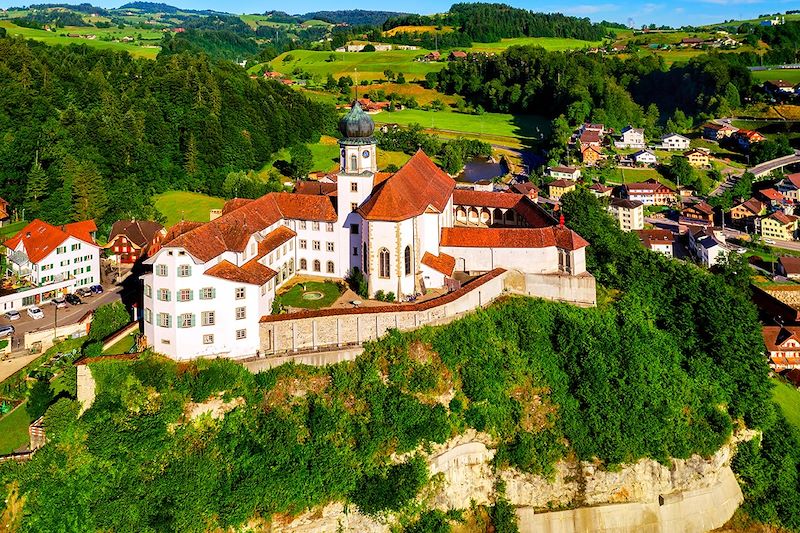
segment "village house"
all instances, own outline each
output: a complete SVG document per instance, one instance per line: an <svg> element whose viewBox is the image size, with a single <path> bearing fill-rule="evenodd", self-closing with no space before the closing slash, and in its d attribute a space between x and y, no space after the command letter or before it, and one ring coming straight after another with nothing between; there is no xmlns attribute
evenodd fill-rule
<svg viewBox="0 0 800 533"><path fill-rule="evenodd" d="M755 221L766 212L766 207L762 202L755 198L751 198L734 206L730 211L730 217L734 225L748 231L755 230Z"/></svg>
<svg viewBox="0 0 800 533"><path fill-rule="evenodd" d="M671 133L661 137L661 144L660 148L666 150L684 150L689 148L690 144L690 139L682 135L675 133Z"/></svg>
<svg viewBox="0 0 800 533"><path fill-rule="evenodd" d="M770 366L773 370L778 371L800 368L800 326L764 326L762 329L763 340L766 347Z"/></svg>
<svg viewBox="0 0 800 533"><path fill-rule="evenodd" d="M651 166L657 164L657 157L652 151L645 149L646 150L641 150L635 153L631 156L635 164L645 166Z"/></svg>
<svg viewBox="0 0 800 533"><path fill-rule="evenodd" d="M599 149L602 143L602 135L599 131L595 130L586 129L582 131L578 138L582 150L588 147L593 147Z"/></svg>
<svg viewBox="0 0 800 533"><path fill-rule="evenodd" d="M728 138L738 130L730 125L726 125L714 123L708 123L703 126L703 137L710 140L719 141L723 139Z"/></svg>
<svg viewBox="0 0 800 533"><path fill-rule="evenodd" d="M4 226L10 223L11 217L9 206L9 203L4 199L0 197L0 227Z"/></svg>
<svg viewBox="0 0 800 533"><path fill-rule="evenodd" d="M425 61L432 62L440 61L441 57L441 53L438 51L433 51L423 56L423 60Z"/></svg>
<svg viewBox="0 0 800 533"><path fill-rule="evenodd" d="M783 196L785 198L796 203L800 203L800 173L793 173L787 175L776 184L776 188Z"/></svg>
<svg viewBox="0 0 800 533"><path fill-rule="evenodd" d="M457 50L455 50L450 52L448 56L448 61L456 61L460 60L468 58L467 57L467 53L463 51Z"/></svg>
<svg viewBox="0 0 800 533"><path fill-rule="evenodd" d="M161 241L167 234L166 230L159 222L132 219L134 220L121 220L114 223L111 230L108 241L104 248L110 252L117 258L117 262L124 264L133 264L140 260L145 258L152 252L156 251Z"/></svg>
<svg viewBox="0 0 800 533"><path fill-rule="evenodd" d="M588 187L588 188L595 196L599 198L604 197L610 197L613 191L613 187L607 186L603 184L597 182Z"/></svg>
<svg viewBox="0 0 800 533"><path fill-rule="evenodd" d="M764 201L768 205L772 207L778 207L787 201L786 200L782 193L773 188L767 188L756 191L756 195Z"/></svg>
<svg viewBox="0 0 800 533"><path fill-rule="evenodd" d="M340 122L340 155L335 194L270 193L255 200L234 198L226 203L219 217L203 224L183 222L170 229L159 250L144 262L153 269L141 277L144 288L144 337L153 350L176 359L219 356L235 358L255 356L259 351L275 351L278 341L273 330L260 327L270 317L276 296L295 276L342 281L349 273L360 272L365 278L368 296L391 293L397 301L406 301L430 291L457 291L462 279L507 269L517 271L521 277L550 275L549 284L556 285L590 278L585 265L586 241L553 218L525 195L462 189L420 149L397 173L377 172L377 149L373 121L356 102ZM314 339L323 334L336 337L339 332L294 332Z"/></svg>
<svg viewBox="0 0 800 533"><path fill-rule="evenodd" d="M712 206L705 202L701 201L687 207L680 211L680 218L687 223L709 225L713 225L714 221L714 210Z"/></svg>
<svg viewBox="0 0 800 533"><path fill-rule="evenodd" d="M581 133L588 131L593 131L598 133L601 137L606 134L606 130L604 124L600 123L584 123L581 127Z"/></svg>
<svg viewBox="0 0 800 533"><path fill-rule="evenodd" d="M796 234L798 226L798 217L791 215L787 215L780 211L776 211L761 219L761 233L762 237L770 239L793 240Z"/></svg>
<svg viewBox="0 0 800 533"><path fill-rule="evenodd" d="M614 143L617 148L644 149L645 147L645 143L644 130L640 128L635 128L629 125L621 130L619 140Z"/></svg>
<svg viewBox="0 0 800 533"><path fill-rule="evenodd" d="M699 263L709 268L715 266L722 258L725 254L730 252L724 233L711 227L689 227L687 232L688 238L688 247Z"/></svg>
<svg viewBox="0 0 800 533"><path fill-rule="evenodd" d="M590 146L581 148L581 155L583 164L588 166L592 166L597 164L604 157L601 152L600 149L593 146Z"/></svg>
<svg viewBox="0 0 800 533"><path fill-rule="evenodd" d="M764 141L765 137L757 131L740 129L736 132L735 136L738 144L741 149L745 150L749 150L752 144Z"/></svg>
<svg viewBox="0 0 800 533"><path fill-rule="evenodd" d="M516 194L521 194L525 196L534 202L538 200L539 194L539 189L533 184L529 182L524 182L522 183L515 183L509 186L508 192Z"/></svg>
<svg viewBox="0 0 800 533"><path fill-rule="evenodd" d="M694 37L688 37L682 39L678 44L679 47L684 48L696 48L700 47L703 43L703 39Z"/></svg>
<svg viewBox="0 0 800 533"><path fill-rule="evenodd" d="M790 96L794 94L795 90L795 84L781 79L769 80L764 82L763 86L766 91L776 96Z"/></svg>
<svg viewBox="0 0 800 533"><path fill-rule="evenodd" d="M789 256L782 256L778 258L778 270L779 274L790 279L800 279L800 258Z"/></svg>
<svg viewBox="0 0 800 533"><path fill-rule="evenodd" d="M635 231L638 235L639 239L643 246L652 251L658 252L670 257L674 257L674 252L673 248L674 242L674 236L672 232L662 229L643 229Z"/></svg>
<svg viewBox="0 0 800 533"><path fill-rule="evenodd" d="M627 232L644 229L644 211L642 202L623 199L612 199L609 204L608 209L611 215L618 220L621 229Z"/></svg>
<svg viewBox="0 0 800 533"><path fill-rule="evenodd" d="M675 202L675 194L673 190L657 181L653 179L644 182L623 184L622 189L622 197L632 200L636 200L641 202L645 205L669 205Z"/></svg>
<svg viewBox="0 0 800 533"><path fill-rule="evenodd" d="M576 189L576 183L570 180L561 179L548 183L548 195L550 199L557 201L565 194Z"/></svg>
<svg viewBox="0 0 800 533"><path fill-rule="evenodd" d="M694 148L687 151L682 154L687 160L690 166L697 168L700 168L709 166L709 156L708 152L702 149L698 148Z"/></svg>
<svg viewBox="0 0 800 533"><path fill-rule="evenodd" d="M575 181L579 180L581 176L581 172L579 168L567 166L556 166L548 169L548 175L556 179L565 179Z"/></svg>

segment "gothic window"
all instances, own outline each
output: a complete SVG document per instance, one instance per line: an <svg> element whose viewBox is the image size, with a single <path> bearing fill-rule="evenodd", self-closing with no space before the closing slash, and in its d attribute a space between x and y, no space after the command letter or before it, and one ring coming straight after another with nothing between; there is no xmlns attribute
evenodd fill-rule
<svg viewBox="0 0 800 533"><path fill-rule="evenodd" d="M390 275L390 258L388 249L382 247L379 252L379 276L382 278L388 278Z"/></svg>
<svg viewBox="0 0 800 533"><path fill-rule="evenodd" d="M410 246L405 247L404 257L405 275L410 275L411 273L411 251Z"/></svg>
<svg viewBox="0 0 800 533"><path fill-rule="evenodd" d="M319 260L314 260L313 265L313 270L316 272L320 272L321 268L321 264Z"/></svg>
<svg viewBox="0 0 800 533"><path fill-rule="evenodd" d="M303 258L301 258L300 261L300 270L307 270L307 260Z"/></svg>
<svg viewBox="0 0 800 533"><path fill-rule="evenodd" d="M353 154L355 155L351 155L351 161L350 163L351 167L351 171L355 172L357 168L357 155Z"/></svg>
<svg viewBox="0 0 800 533"><path fill-rule="evenodd" d="M334 263L331 261L327 261L326 265L326 269L327 273L332 274L334 273Z"/></svg>

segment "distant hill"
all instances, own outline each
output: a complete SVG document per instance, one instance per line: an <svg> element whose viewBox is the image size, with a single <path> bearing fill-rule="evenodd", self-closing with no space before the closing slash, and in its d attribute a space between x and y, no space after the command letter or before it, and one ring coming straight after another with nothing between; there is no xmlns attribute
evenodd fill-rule
<svg viewBox="0 0 800 533"><path fill-rule="evenodd" d="M307 13L299 17L303 20L319 19L336 24L345 23L351 25L383 25L389 18L406 16L409 13L382 11L352 10L340 10L338 11L320 11Z"/></svg>
<svg viewBox="0 0 800 533"><path fill-rule="evenodd" d="M198 10L178 8L164 3L134 1L120 6L119 10L134 9L146 13L162 13L167 14L188 13L200 15L207 15L226 14L228 13L211 10Z"/></svg>

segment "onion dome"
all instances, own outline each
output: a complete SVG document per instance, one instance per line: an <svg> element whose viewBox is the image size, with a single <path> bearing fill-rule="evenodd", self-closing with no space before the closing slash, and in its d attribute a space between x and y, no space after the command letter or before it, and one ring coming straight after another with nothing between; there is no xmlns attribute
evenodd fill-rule
<svg viewBox="0 0 800 533"><path fill-rule="evenodd" d="M373 120L362 108L358 101L354 101L350 110L339 122L339 130L344 138L344 140L355 141L370 141L375 128Z"/></svg>

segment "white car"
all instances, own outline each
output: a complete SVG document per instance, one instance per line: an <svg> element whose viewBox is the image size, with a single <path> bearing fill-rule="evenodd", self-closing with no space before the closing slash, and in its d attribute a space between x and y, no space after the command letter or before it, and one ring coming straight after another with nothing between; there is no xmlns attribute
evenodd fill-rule
<svg viewBox="0 0 800 533"><path fill-rule="evenodd" d="M51 299L51 304L55 306L57 308L65 308L67 307L67 303L64 297L59 297L52 300Z"/></svg>
<svg viewBox="0 0 800 533"><path fill-rule="evenodd" d="M44 314L42 310L37 306L33 306L27 309L27 314L32 318L36 320L44 318Z"/></svg>
<svg viewBox="0 0 800 533"><path fill-rule="evenodd" d="M764 241L765 243L773 245L776 244L774 240L768 239L764 239Z"/></svg>
<svg viewBox="0 0 800 533"><path fill-rule="evenodd" d="M20 315L19 311L15 310L11 310L4 314L4 318L5 318L10 321L17 320L19 319L21 315Z"/></svg>

